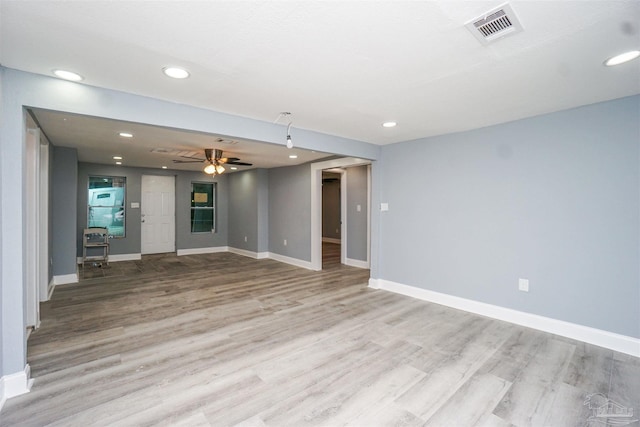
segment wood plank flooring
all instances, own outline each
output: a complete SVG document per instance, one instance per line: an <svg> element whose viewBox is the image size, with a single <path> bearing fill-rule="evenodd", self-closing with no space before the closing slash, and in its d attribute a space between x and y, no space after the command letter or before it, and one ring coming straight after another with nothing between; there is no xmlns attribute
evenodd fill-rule
<svg viewBox="0 0 640 427"><path fill-rule="evenodd" d="M28 359L35 382L30 393L8 400L0 415L1 426L341 426L602 426L588 419L592 412L583 403L587 395L598 392L640 413L640 359L590 345L379 290L367 289L368 271L340 265L335 259L335 246L326 248L328 257L321 272L313 272L270 260L256 260L229 253L177 257L172 255L144 256L142 261L111 263L110 267L87 269L81 283L57 287L51 301L42 306L42 326L28 340Z"/></svg>

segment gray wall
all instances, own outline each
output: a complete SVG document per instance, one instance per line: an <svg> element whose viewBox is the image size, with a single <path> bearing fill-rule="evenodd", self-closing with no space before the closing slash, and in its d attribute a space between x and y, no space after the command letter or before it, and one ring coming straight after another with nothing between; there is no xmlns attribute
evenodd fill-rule
<svg viewBox="0 0 640 427"><path fill-rule="evenodd" d="M2 369L1 376L21 371L25 368L26 356L25 304L24 269L24 232L23 219L25 215L23 208L25 152L25 113L23 107L24 103L17 99L23 92L11 79L6 69L0 67L0 75L2 120L0 120L0 172L1 176L0 180L2 200L0 204L0 252L2 256L0 302L2 306Z"/></svg>
<svg viewBox="0 0 640 427"><path fill-rule="evenodd" d="M131 208L131 202L141 202L141 181L143 175L176 176L176 249L200 248L226 246L228 229L227 201L227 175L216 176L213 181L217 183L216 190L216 233L190 233L190 204L191 182L211 182L211 177L201 172L197 172L144 168L135 168L111 165L84 163L79 163L78 170L78 189L75 195L78 199L76 241L74 252L79 257L82 253L82 230L86 227L87 219L86 211L88 192L88 177L92 175L103 176L117 176L126 178L126 210L125 217L126 225L125 238L113 238L110 245L110 254L139 254L141 250L141 216L139 208Z"/></svg>
<svg viewBox="0 0 640 427"><path fill-rule="evenodd" d="M380 212L379 278L640 338L640 123L640 96L635 96L467 132L384 146L381 155L380 202L389 202L389 212ZM518 278L530 279L530 293L518 292Z"/></svg>
<svg viewBox="0 0 640 427"><path fill-rule="evenodd" d="M347 179L346 183L347 189L347 250L346 254L347 258L356 260L367 261L368 251L367 242L367 232L368 212L369 208L368 203L368 165L347 168ZM359 204L360 211L356 210Z"/></svg>
<svg viewBox="0 0 640 427"><path fill-rule="evenodd" d="M53 262L52 271L53 276L60 275L75 274L77 270L76 253L76 238L78 210L77 198L78 186L78 160L76 148L52 147L53 155L51 189L51 216L52 232L51 257Z"/></svg>
<svg viewBox="0 0 640 427"><path fill-rule="evenodd" d="M269 251L278 254L306 261L311 261L311 218L310 214L311 204L310 188L311 184L311 171L308 164L270 169L269 174ZM287 239L287 246L282 242Z"/></svg>
<svg viewBox="0 0 640 427"><path fill-rule="evenodd" d="M238 172L228 175L229 185L229 246L254 252L263 252L268 250L267 231L265 223L267 197L265 193L268 188L268 174L266 169L255 169L243 172Z"/></svg>
<svg viewBox="0 0 640 427"><path fill-rule="evenodd" d="M322 195L322 238L341 239L341 213L340 184L341 174L323 172Z"/></svg>
<svg viewBox="0 0 640 427"><path fill-rule="evenodd" d="M11 292L7 292L4 282L3 268L2 267L4 258L3 253L3 244L1 235L4 228L3 225L3 210L0 206L0 286L0 298L4 299L10 297ZM4 304L0 300L0 331L2 332L2 336L0 336L0 378L11 371L5 369L4 355L5 355L4 347L5 331L3 324L3 320L4 316L3 311ZM4 135L4 108L3 96L4 88L4 70L0 67L0 117L3 117L3 120L0 120L0 135ZM3 198L3 161L0 160L0 201L4 204L5 202ZM3 157L7 155L6 153L2 152ZM0 136L0 144L3 142Z"/></svg>
<svg viewBox="0 0 640 427"><path fill-rule="evenodd" d="M257 178L257 205L258 245L257 252L265 252L269 250L269 173L267 169L256 170Z"/></svg>

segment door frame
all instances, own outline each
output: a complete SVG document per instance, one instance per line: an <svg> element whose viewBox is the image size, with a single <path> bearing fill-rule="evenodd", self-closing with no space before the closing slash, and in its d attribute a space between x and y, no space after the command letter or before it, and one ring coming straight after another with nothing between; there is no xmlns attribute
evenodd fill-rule
<svg viewBox="0 0 640 427"><path fill-rule="evenodd" d="M311 269L317 271L322 270L322 172L324 169L341 168L371 164L370 160L349 157L314 163L310 164L311 170ZM347 232L346 215L344 216L341 230L342 236L341 261L344 252L346 258L346 236ZM345 188L341 189L341 197L345 197L342 209L346 209L346 179L345 182ZM368 236L368 246L370 246L370 239ZM369 219L371 214L371 209L368 213ZM370 248L368 248L368 253L370 252Z"/></svg>
<svg viewBox="0 0 640 427"><path fill-rule="evenodd" d="M25 135L25 184L26 188L24 201L25 211L25 233L26 237L25 246L25 272L26 298L25 305L26 309L25 326L36 328L40 327L40 302L49 300L49 238L48 234L49 210L49 147L47 142L41 138L41 131L37 128L28 128Z"/></svg>
<svg viewBox="0 0 640 427"><path fill-rule="evenodd" d="M49 145L46 139L40 138L39 153L39 211L38 237L39 253L39 294L41 302L48 301L51 297L53 290L53 284L49 279L50 266L49 245L49 175L50 168L49 161Z"/></svg>

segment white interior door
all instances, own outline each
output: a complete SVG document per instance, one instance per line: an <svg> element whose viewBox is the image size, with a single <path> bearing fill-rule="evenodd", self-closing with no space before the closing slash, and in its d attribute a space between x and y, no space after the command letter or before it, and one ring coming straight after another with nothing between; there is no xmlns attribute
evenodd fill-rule
<svg viewBox="0 0 640 427"><path fill-rule="evenodd" d="M142 254L175 252L175 176L159 176L143 175L141 185L142 196L141 205L141 250Z"/></svg>

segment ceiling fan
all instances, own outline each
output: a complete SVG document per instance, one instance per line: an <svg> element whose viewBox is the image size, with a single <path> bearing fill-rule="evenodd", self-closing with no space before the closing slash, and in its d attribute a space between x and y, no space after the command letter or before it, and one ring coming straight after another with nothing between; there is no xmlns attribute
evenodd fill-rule
<svg viewBox="0 0 640 427"><path fill-rule="evenodd" d="M222 174L225 170L223 164L246 166L252 166L252 163L240 162L240 159L235 157L223 158L223 151L219 149L204 149L206 159L184 156L180 156L188 160L173 160L174 163L193 163L204 162L209 163L204 167L204 172L211 175Z"/></svg>

